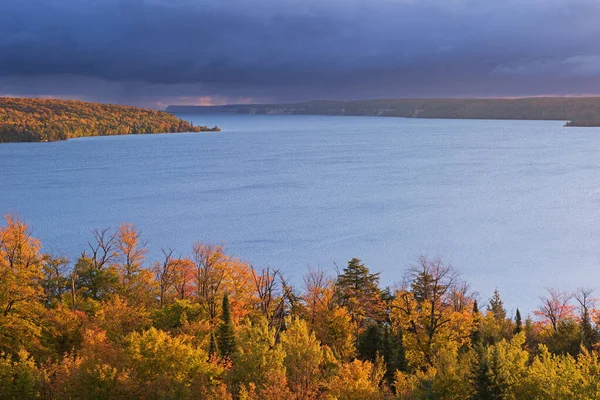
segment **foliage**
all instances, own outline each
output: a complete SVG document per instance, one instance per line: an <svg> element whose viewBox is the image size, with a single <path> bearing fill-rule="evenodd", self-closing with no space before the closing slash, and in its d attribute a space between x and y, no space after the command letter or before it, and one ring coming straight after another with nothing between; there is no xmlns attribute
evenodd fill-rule
<svg viewBox="0 0 600 400"><path fill-rule="evenodd" d="M218 331L218 348L221 355L225 357L230 357L236 350L235 333L227 294L224 294L222 302L222 313L221 317L222 321Z"/></svg>
<svg viewBox="0 0 600 400"><path fill-rule="evenodd" d="M5 399L32 399L41 398L41 394L44 380L43 372L38 369L33 359L25 350L21 350L15 357L5 354L0 354L0 398Z"/></svg>
<svg viewBox="0 0 600 400"><path fill-rule="evenodd" d="M0 235L0 398L13 399L234 399L260 400L281 399L480 399L600 399L599 313L592 289L580 289L574 294L551 289L541 300L540 308L523 322L519 311L510 319L497 290L482 314L472 293L451 265L424 257L408 270L404 282L393 291L380 289L377 276L355 258L334 281L319 270L308 270L303 291L294 291L278 269L266 268L260 271L227 254L224 247L196 242L189 256L173 258L174 250L163 250L164 259L154 263L146 261L146 250L140 232L130 223L111 229L94 230L87 248L72 266L67 258L42 253L41 243L30 235L27 224L13 216L6 216Z"/></svg>
<svg viewBox="0 0 600 400"><path fill-rule="evenodd" d="M284 364L289 386L292 392L305 399L309 399L316 398L321 384L321 380L322 376L321 369L324 358L323 350L313 331L311 332L306 322L300 319L289 320L286 321L287 329L281 334L281 341L282 349L285 353Z"/></svg>
<svg viewBox="0 0 600 400"><path fill-rule="evenodd" d="M275 338L275 329L269 327L267 319L263 317L258 322L254 323L248 321L240 327L238 338L239 341L238 350L233 356L233 368L230 379L231 378L234 390L238 389L243 386L247 388L251 385L260 391L266 389L274 383L286 384L286 372L284 364L285 357L285 353L280 343L276 343Z"/></svg>
<svg viewBox="0 0 600 400"><path fill-rule="evenodd" d="M146 133L193 132L213 130L218 131L218 127L210 128L199 126L195 127L191 124L165 112L128 106L113 105L67 100L55 100L45 99L0 97L0 142L31 142L65 140L71 138L90 136L120 135Z"/></svg>
<svg viewBox="0 0 600 400"><path fill-rule="evenodd" d="M600 100L596 97L535 97L537 98L498 99L391 99L339 101L313 101L290 104L265 104L210 106L168 106L167 111L180 114L217 113L256 114L267 114L273 112L280 114L373 116L400 117L409 118L482 119L539 120L549 120L570 121L566 126L600 126Z"/></svg>
<svg viewBox="0 0 600 400"><path fill-rule="evenodd" d="M352 362L342 364L338 373L329 383L328 388L331 398L342 400L370 400L383 399L383 393L380 389L380 384L385 374L385 368L380 357L375 364L368 361L355 360Z"/></svg>
<svg viewBox="0 0 600 400"><path fill-rule="evenodd" d="M353 321L360 330L357 334L364 330L369 323L383 320L385 313L385 307L379 287L379 273L372 274L367 267L361 263L359 259L354 258L349 261L347 266L338 277L335 286L335 297L338 304L347 309Z"/></svg>

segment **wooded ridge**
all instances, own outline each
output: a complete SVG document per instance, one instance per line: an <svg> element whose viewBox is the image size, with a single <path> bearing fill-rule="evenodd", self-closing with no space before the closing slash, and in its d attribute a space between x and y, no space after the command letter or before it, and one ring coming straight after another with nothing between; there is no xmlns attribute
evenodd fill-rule
<svg viewBox="0 0 600 400"><path fill-rule="evenodd" d="M524 120L549 120L570 121L569 126L600 126L600 97L537 97L535 98L520 98L506 99L502 98L484 99L390 99L347 101L315 101L287 104L248 104L213 106L192 106L174 105L167 107L167 111L176 114L199 113L271 114L312 115L363 116L378 116L416 118L479 119Z"/></svg>
<svg viewBox="0 0 600 400"><path fill-rule="evenodd" d="M207 131L220 131L218 127L209 128L204 126L195 126L166 112L129 106L84 102L80 101L45 99L0 97L0 142L29 142L52 141L88 136L120 135L146 133L194 132Z"/></svg>

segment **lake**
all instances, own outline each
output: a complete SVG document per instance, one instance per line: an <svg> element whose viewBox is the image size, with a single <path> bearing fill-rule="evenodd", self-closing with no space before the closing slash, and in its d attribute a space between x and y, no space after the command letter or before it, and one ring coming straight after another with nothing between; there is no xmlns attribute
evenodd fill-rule
<svg viewBox="0 0 600 400"><path fill-rule="evenodd" d="M334 262L342 268L351 257L358 257L374 271L380 271L383 286L401 280L407 268L422 254L452 263L485 303L497 286L511 314L517 306L528 312L537 306L546 286L573 289L579 286L600 286L600 129L564 128L562 122L516 121L438 120L364 117L206 115L186 118L197 124L222 126L223 132L82 138L52 143L0 144L0 213L15 212L30 224L33 234L41 239L45 249L75 259L85 248L94 227L114 227L125 220L140 227L153 257L158 256L161 247L175 247L182 256L188 253L194 241L226 242L230 253L248 260L258 267L269 265L280 268L299 286L308 264L335 272Z"/></svg>

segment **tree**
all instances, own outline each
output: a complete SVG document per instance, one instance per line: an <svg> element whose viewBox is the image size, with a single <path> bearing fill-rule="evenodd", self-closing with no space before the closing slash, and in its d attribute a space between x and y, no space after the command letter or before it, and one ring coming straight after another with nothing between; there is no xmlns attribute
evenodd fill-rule
<svg viewBox="0 0 600 400"><path fill-rule="evenodd" d="M287 328L281 335L281 343L282 349L285 353L284 364L289 386L292 391L303 399L316 399L321 381L321 374L320 369L324 356L319 342L316 338L314 332L310 332L308 325L305 321L298 319L292 319L288 318L286 321Z"/></svg>
<svg viewBox="0 0 600 400"><path fill-rule="evenodd" d="M99 270L106 268L113 264L116 260L118 256L117 249L117 238L116 234L109 234L109 228L105 228L101 230L96 228L93 232L94 240L87 243L90 250L90 256L89 258L93 268Z"/></svg>
<svg viewBox="0 0 600 400"><path fill-rule="evenodd" d="M67 275L67 269L69 265L69 260L65 257L55 257L50 255L46 255L43 260L42 269L44 276L42 283L42 285L44 292L44 301L46 306L53 307L62 301L63 294L69 292L70 280Z"/></svg>
<svg viewBox="0 0 600 400"><path fill-rule="evenodd" d="M597 307L597 299L593 297L593 289L587 288L579 288L575 294L574 297L578 304L579 317L579 321L582 337L582 344L587 350L591 350L593 346L598 340L600 335L599 334L592 324L592 315L597 314L596 305Z"/></svg>
<svg viewBox="0 0 600 400"><path fill-rule="evenodd" d="M6 226L0 228L0 351L7 351L14 354L22 348L30 349L39 346L38 340L41 333L40 318L42 311L41 301L43 294L43 288L41 284L44 277L42 267L43 259L40 253L41 245L39 241L31 236L27 224L13 216L5 215Z"/></svg>
<svg viewBox="0 0 600 400"><path fill-rule="evenodd" d="M116 295L108 300L103 302L100 308L95 315L94 322L106 332L107 337L116 342L120 341L129 334L136 331L141 331L150 327L151 323L148 311L138 305L131 305L128 300L118 295Z"/></svg>
<svg viewBox="0 0 600 400"><path fill-rule="evenodd" d="M494 291L492 298L490 298L489 303L487 308L488 312L492 313L498 321L504 321L506 318L506 311L504 308L503 302L500 297L497 287Z"/></svg>
<svg viewBox="0 0 600 400"><path fill-rule="evenodd" d="M113 265L108 265L103 262L99 262L90 257L84 252L78 259L75 264L72 276L72 285L75 292L73 295L74 299L79 294L85 299L93 300L95 303L106 299L118 291L119 277L117 268Z"/></svg>
<svg viewBox="0 0 600 400"><path fill-rule="evenodd" d="M222 356L227 357L231 357L235 353L236 349L235 333L229 303L228 295L224 294L222 302L222 313L221 317L222 321L218 331L218 347Z"/></svg>
<svg viewBox="0 0 600 400"><path fill-rule="evenodd" d="M224 371L222 367L209 361L206 352L192 344L190 337L183 335L172 337L166 333L152 328L140 333L131 333L126 340L124 367L129 373L130 383L127 398L161 399L174 398L192 398L201 399L206 398L206 393L213 387L222 385L222 379Z"/></svg>
<svg viewBox="0 0 600 400"><path fill-rule="evenodd" d="M350 363L345 363L341 366L337 375L329 382L328 387L329 393L332 398L343 400L376 400L383 399L383 393L379 390L379 386L385 375L385 367L382 359L380 358L374 363L367 361L361 361L357 359Z"/></svg>
<svg viewBox="0 0 600 400"><path fill-rule="evenodd" d="M174 275L174 279L175 297L180 300L191 298L194 291L194 264L189 258L180 258L173 260L172 259Z"/></svg>
<svg viewBox="0 0 600 400"><path fill-rule="evenodd" d="M527 371L527 363L529 356L527 352L522 348L525 342L525 338L523 333L517 335L509 342L504 339L497 343L491 346L487 349L487 364L488 362L487 376L489 384L489 391L490 399L516 399L521 397L512 395L519 386L526 375Z"/></svg>
<svg viewBox="0 0 600 400"><path fill-rule="evenodd" d="M458 348L469 343L473 324L473 316L470 308L463 307L462 311L455 310L453 299L453 288L460 282L457 273L451 266L443 264L440 260L429 261L423 256L417 265L410 268L405 285L396 292L390 317L393 325L396 329L402 330L407 359L414 369L433 365L435 354L442 348L450 346Z"/></svg>
<svg viewBox="0 0 600 400"><path fill-rule="evenodd" d="M569 303L573 296L568 293L554 289L548 289L548 296L542 296L541 298L542 304L540 308L534 312L535 315L542 319L542 322L549 324L554 332L558 332L558 326L560 322L572 319L574 318L573 312L575 307Z"/></svg>
<svg viewBox="0 0 600 400"><path fill-rule="evenodd" d="M304 284L304 293L302 298L306 312L306 318L308 322L313 328L322 318L320 318L327 309L331 309L333 305L331 301L333 293L332 287L333 283L330 278L328 278L323 270L309 267L307 273L303 276Z"/></svg>
<svg viewBox="0 0 600 400"><path fill-rule="evenodd" d="M273 269L268 266L259 272L251 266L251 276L254 287L255 294L258 300L257 305L259 312L265 317L268 322L270 327L275 328L277 337L283 327L283 323L286 313L285 307L290 293L290 289L279 269Z"/></svg>
<svg viewBox="0 0 600 400"><path fill-rule="evenodd" d="M43 390L44 374L36 365L35 361L27 351L21 350L14 358L10 355L0 354L0 398L5 399L36 399L42 397Z"/></svg>
<svg viewBox="0 0 600 400"><path fill-rule="evenodd" d="M496 288L488 303L485 315L478 321L480 338L485 344L494 344L503 339L510 340L514 334L515 328L512 320L506 318L506 312L504 305L497 288Z"/></svg>
<svg viewBox="0 0 600 400"><path fill-rule="evenodd" d="M522 320L520 312L518 308L516 309L515 322L515 327L514 332L515 334L519 334L522 330Z"/></svg>
<svg viewBox="0 0 600 400"><path fill-rule="evenodd" d="M359 337L357 349L358 357L363 360L368 360L374 362L381 353L383 349L383 334L379 325L377 324L371 324Z"/></svg>
<svg viewBox="0 0 600 400"><path fill-rule="evenodd" d="M210 336L208 351L208 354L209 358L216 356L219 354L219 350L217 344L217 340L213 331L212 333L211 331Z"/></svg>
<svg viewBox="0 0 600 400"><path fill-rule="evenodd" d="M482 337L480 329L481 319L481 315L478 304L476 299L473 299L473 309L472 311L473 325L471 333L471 344L474 348L482 343Z"/></svg>
<svg viewBox="0 0 600 400"><path fill-rule="evenodd" d="M379 273L372 274L366 266L362 264L359 259L354 258L349 261L347 266L338 277L335 286L335 298L338 304L346 308L357 328L354 340L358 340L358 335L371 323L375 323L383 321L385 317L385 304L382 299L382 293L378 286L379 282Z"/></svg>
<svg viewBox="0 0 600 400"><path fill-rule="evenodd" d="M381 353L385 362L386 370L386 376L391 384L393 381L394 375L397 370L403 371L407 370L406 356L404 347L402 330L393 330L392 327L386 325L384 328L383 342L382 346Z"/></svg>
<svg viewBox="0 0 600 400"><path fill-rule="evenodd" d="M255 324L248 321L240 327L240 333L238 337L239 345L232 358L233 364L233 369L230 375L234 388L254 386L259 392L276 383L287 388L287 381L284 363L285 355L281 343L276 342L276 330L269 327L268 321L262 316Z"/></svg>
<svg viewBox="0 0 600 400"><path fill-rule="evenodd" d="M347 361L355 357L356 353L355 341L356 323L353 323L351 317L346 308L335 306L332 310L328 311L325 318L322 334L324 338L321 343L329 346L337 359L343 361Z"/></svg>
<svg viewBox="0 0 600 400"><path fill-rule="evenodd" d="M5 215L6 227L0 228L0 311L5 317L15 310L21 304L40 300L42 293L39 281L43 278L42 269L41 243L36 239L32 238L25 223L12 216Z"/></svg>
<svg viewBox="0 0 600 400"><path fill-rule="evenodd" d="M154 278L158 285L158 289L159 307L162 308L169 302L173 300L175 296L175 285L177 276L176 271L176 264L173 259L174 249L162 249L162 251L164 258L162 262L155 262L152 268L154 274Z"/></svg>
<svg viewBox="0 0 600 400"><path fill-rule="evenodd" d="M194 263L195 273L196 294L198 302L203 306L208 315L208 319L212 320L217 317L218 307L218 298L222 292L227 272L226 264L228 260L223 247L214 245L197 242L193 246L192 258Z"/></svg>
<svg viewBox="0 0 600 400"><path fill-rule="evenodd" d="M143 264L147 250L144 243L140 241L141 232L131 224L125 223L118 227L115 239L117 250L119 284L118 293L133 304L149 307L154 303L156 298L155 292L155 286L152 272L148 269L143 268Z"/></svg>

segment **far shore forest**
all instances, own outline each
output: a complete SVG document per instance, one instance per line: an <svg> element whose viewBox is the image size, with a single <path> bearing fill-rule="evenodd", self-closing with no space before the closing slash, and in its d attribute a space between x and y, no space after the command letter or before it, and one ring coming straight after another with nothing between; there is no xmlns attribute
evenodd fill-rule
<svg viewBox="0 0 600 400"><path fill-rule="evenodd" d="M215 106L196 106L172 105L167 107L167 111L180 115L191 114L224 113L229 114L280 114L305 115L370 116L417 118L472 119L507 120L547 120L568 121L565 126L596 127L600 126L600 97L537 97L533 98L436 98L358 100L348 101L326 100L287 104L242 104Z"/></svg>
<svg viewBox="0 0 600 400"><path fill-rule="evenodd" d="M7 399L456 399L600 399L600 309L592 288L582 288L571 294L556 288L540 294L539 307L530 315L508 315L499 292L477 295L455 268L440 260L422 257L405 271L405 279L391 287L381 287L378 274L355 257L334 274L308 267L301 282L293 286L279 267L256 267L228 253L222 245L196 242L187 249L163 248L160 259L149 260L143 236L135 226L126 223L114 229L90 229L88 245L74 261L59 254L46 253L25 222L9 214L0 228L0 398Z"/></svg>
<svg viewBox="0 0 600 400"><path fill-rule="evenodd" d="M194 126L189 122L182 120L167 112L127 106L103 104L68 100L64 100L0 97L0 143L7 142L43 142L90 136L122 135L150 133L197 132L206 131L220 131L219 127Z"/></svg>

